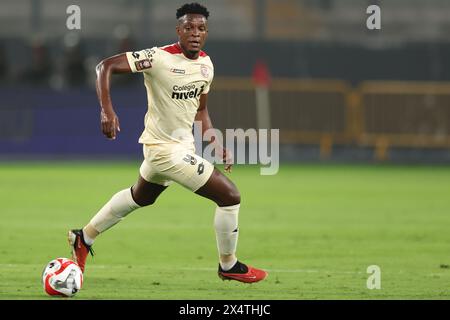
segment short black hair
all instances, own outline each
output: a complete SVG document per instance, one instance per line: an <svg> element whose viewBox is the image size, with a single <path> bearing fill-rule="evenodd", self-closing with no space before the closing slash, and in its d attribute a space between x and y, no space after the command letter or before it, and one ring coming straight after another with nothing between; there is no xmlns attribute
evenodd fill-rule
<svg viewBox="0 0 450 320"><path fill-rule="evenodd" d="M185 15L186 14L199 14L203 15L207 20L209 16L209 13L206 7L197 3L191 3L189 4L185 4L177 10L176 14L176 18L179 19Z"/></svg>

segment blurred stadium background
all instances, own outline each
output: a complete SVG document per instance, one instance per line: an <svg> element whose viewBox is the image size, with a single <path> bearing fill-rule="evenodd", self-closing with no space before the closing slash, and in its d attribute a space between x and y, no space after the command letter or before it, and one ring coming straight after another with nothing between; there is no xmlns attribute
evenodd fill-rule
<svg viewBox="0 0 450 320"><path fill-rule="evenodd" d="M450 43L448 39L450 28L450 2L445 0L393 0L389 1L335 0L207 0L206 4L211 13L209 39L205 48L215 64L215 82L210 95L209 110L216 128L258 128L255 75L267 72L270 107L267 125L280 129L280 161L414 162L450 163ZM175 42L175 11L183 1L143 0L85 0L75 1L49 0L1 0L0 8L0 159L26 158L107 157L140 159L142 151L136 141L143 127L142 117L146 110L145 92L141 77L136 75L114 76L113 81L113 100L121 121L122 132L119 140L112 144L102 137L98 123L98 106L94 85L95 78L94 67L103 58L122 52ZM382 30L367 30L366 25L366 8L371 4L381 5ZM66 9L71 3L81 7L81 30L68 30Z"/></svg>

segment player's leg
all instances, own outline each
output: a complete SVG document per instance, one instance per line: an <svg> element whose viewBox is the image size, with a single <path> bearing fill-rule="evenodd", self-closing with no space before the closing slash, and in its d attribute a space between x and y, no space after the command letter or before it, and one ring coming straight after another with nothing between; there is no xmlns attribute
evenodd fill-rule
<svg viewBox="0 0 450 320"><path fill-rule="evenodd" d="M238 217L241 198L238 190L234 183L215 168L211 175L205 184L194 193L214 201L217 205L215 212L214 223L215 230L220 262L218 273L221 278L225 280L236 280L247 283L256 282L262 280L267 276L267 272L244 264L238 261L236 256L236 252L238 237Z"/></svg>
<svg viewBox="0 0 450 320"><path fill-rule="evenodd" d="M70 230L68 236L70 244L72 248L72 259L77 262L83 272L88 253L93 254L91 247L96 237L101 233L107 230L125 218L130 213L139 208L153 204L161 193L168 187L166 186L146 181L141 175L138 180L132 187L117 192L97 213L83 229L77 230Z"/></svg>
<svg viewBox="0 0 450 320"><path fill-rule="evenodd" d="M130 188L125 189L115 194L92 219L88 225L83 228L85 240L88 244L92 244L96 237L122 220L130 213L136 209L150 205L154 203L158 197L167 187L162 185L157 184L146 181L142 176L139 176L138 181Z"/></svg>
<svg viewBox="0 0 450 320"><path fill-rule="evenodd" d="M231 279L246 282L255 282L263 279L268 275L265 271L250 267L238 261L235 254L236 250L238 234L238 229L237 225L240 202L240 195L238 190L231 180L226 177L209 162L196 154L192 148L186 148L181 145L169 145L159 152L154 152L159 156L157 161L153 161L156 170L162 174L166 179L176 182L201 196L205 197L214 201L217 205L214 221L220 262L219 267L219 276L224 279Z"/></svg>
<svg viewBox="0 0 450 320"><path fill-rule="evenodd" d="M205 184L196 191L194 192L197 194L213 201L220 207L239 205L241 201L240 193L235 184L218 170L214 168L213 172Z"/></svg>
<svg viewBox="0 0 450 320"><path fill-rule="evenodd" d="M232 267L236 263L237 259L235 255L238 237L238 215L240 204L240 194L235 184L218 170L215 169L206 183L194 193L211 200L217 204L214 220L214 224L220 257L220 263L222 267L227 270Z"/></svg>

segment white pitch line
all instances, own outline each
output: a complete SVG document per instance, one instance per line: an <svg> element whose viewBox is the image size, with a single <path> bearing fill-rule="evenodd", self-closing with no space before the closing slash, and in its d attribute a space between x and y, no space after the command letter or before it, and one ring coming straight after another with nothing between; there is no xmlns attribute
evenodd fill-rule
<svg viewBox="0 0 450 320"><path fill-rule="evenodd" d="M127 265L100 265L90 264L89 267L91 269L123 269L145 269L154 270L161 271L159 270L174 271L217 271L217 268L153 268L152 266L140 265L131 266L131 268ZM337 271L314 269L268 269L262 268L265 270L272 273L311 273L334 274L358 274L356 275L366 274L366 272L358 271ZM45 267L45 265L35 264L0 264L0 268L35 267L41 269ZM400 271L395 274L402 274L404 271Z"/></svg>
<svg viewBox="0 0 450 320"><path fill-rule="evenodd" d="M264 270L268 272L281 273L316 273L337 274L363 274L363 272L359 272L357 271L353 272L347 271L332 271L324 270L302 269L267 269L263 268ZM176 270L191 271L215 271L218 269L210 268L181 268Z"/></svg>
<svg viewBox="0 0 450 320"><path fill-rule="evenodd" d="M269 272L280 273L346 273L350 274L359 273L363 272L338 272L322 270L302 269L263 269ZM139 266L131 266L131 269L135 268L138 269L146 268L150 269L159 270L182 271L217 271L217 268L157 268L153 268L150 266L137 265ZM95 269L107 269L105 268L115 269L120 268L120 269L124 268L128 269L128 265L100 265L90 264L88 268ZM0 268L4 267L5 268L30 267L43 267L42 265L34 264L0 264Z"/></svg>

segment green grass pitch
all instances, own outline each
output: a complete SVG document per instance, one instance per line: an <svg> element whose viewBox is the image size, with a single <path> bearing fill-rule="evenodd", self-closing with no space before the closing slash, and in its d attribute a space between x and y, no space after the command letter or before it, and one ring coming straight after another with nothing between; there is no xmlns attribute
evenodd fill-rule
<svg viewBox="0 0 450 320"><path fill-rule="evenodd" d="M84 286L74 299L319 299L449 299L450 292L450 167L362 165L283 165L276 176L261 176L257 166L236 166L230 176L242 193L238 257L244 262L268 270L270 274L266 281L251 285L219 280L217 276L217 252L213 227L214 204L175 184L165 191L154 205L134 212L122 222L100 236L94 246L95 258L88 258ZM68 229L83 226L114 193L132 184L137 177L139 162L114 163L88 162L78 164L68 162L11 164L4 162L0 166L0 299L55 299L46 296L41 287L41 273L47 262L56 257L69 257L66 235ZM381 289L369 290L366 285L370 264L381 267Z"/></svg>

